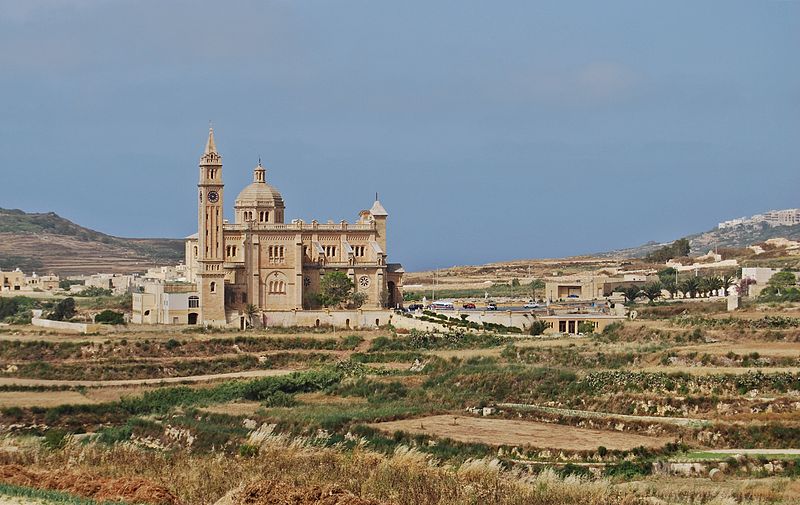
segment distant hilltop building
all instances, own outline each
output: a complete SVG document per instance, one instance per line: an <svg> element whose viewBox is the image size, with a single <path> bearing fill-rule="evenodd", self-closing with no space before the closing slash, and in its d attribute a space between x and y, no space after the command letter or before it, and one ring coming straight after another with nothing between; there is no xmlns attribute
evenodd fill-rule
<svg viewBox="0 0 800 505"><path fill-rule="evenodd" d="M754 215L748 218L744 217L718 223L718 229L727 229L747 225L754 225L764 223L772 227L781 226L791 226L800 224L800 209L786 209L782 210L773 210L760 214Z"/></svg>
<svg viewBox="0 0 800 505"><path fill-rule="evenodd" d="M323 275L338 270L350 278L357 291L366 295L362 310L382 310L402 303L402 266L387 262L387 212L377 198L370 209L361 211L356 222L320 223L315 220L307 223L299 219L284 223L284 201L279 191L267 182L265 169L259 161L253 172L253 182L241 191L235 200L233 224L223 217L224 188L221 157L217 150L212 128L199 164L198 204L198 233L186 238L185 247L185 283L169 283L166 279L145 285L143 293L134 294L132 322L148 324L200 324L208 326L244 326L247 313L255 307L257 319L268 324L285 319L288 311L296 322L298 313L319 308L316 301ZM314 316L316 325L326 323L326 316ZM385 324L383 313L369 321ZM345 326L362 323L345 319Z"/></svg>

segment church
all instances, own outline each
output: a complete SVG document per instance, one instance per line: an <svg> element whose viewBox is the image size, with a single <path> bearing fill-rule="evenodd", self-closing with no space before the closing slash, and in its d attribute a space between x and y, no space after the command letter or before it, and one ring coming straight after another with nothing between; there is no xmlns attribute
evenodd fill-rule
<svg viewBox="0 0 800 505"><path fill-rule="evenodd" d="M210 326L239 325L248 306L252 304L263 317L271 311L298 311L318 309L317 302L321 279L327 272L338 271L347 274L357 291L366 295L362 309L378 310L398 307L402 302L402 265L387 263L387 212L377 198L370 209L361 211L356 222L320 223L315 220L308 223L298 219L285 223L285 204L279 191L267 182L267 172L260 161L253 171L253 182L240 192L234 201L234 219L232 223L224 218L224 191L222 158L216 147L213 129L210 129L204 152L200 158L198 192L198 233L187 238L185 248L188 283L196 284L196 293L189 293L185 322Z"/></svg>

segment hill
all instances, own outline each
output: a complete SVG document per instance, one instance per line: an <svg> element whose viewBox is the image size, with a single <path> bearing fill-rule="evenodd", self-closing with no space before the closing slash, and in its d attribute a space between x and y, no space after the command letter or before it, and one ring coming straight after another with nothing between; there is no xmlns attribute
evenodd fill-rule
<svg viewBox="0 0 800 505"><path fill-rule="evenodd" d="M182 240L172 239L134 239L115 237L80 226L54 213L27 213L21 210L0 209L0 270L8 270L17 267L27 272L32 271L63 274L88 274L100 272L128 273L146 270L149 266L174 264L184 258L184 244Z"/></svg>
<svg viewBox="0 0 800 505"><path fill-rule="evenodd" d="M763 223L751 225L746 225L723 229L715 229L685 237L690 241L691 255L702 255L715 248L740 248L761 243L774 238L784 238L792 240L800 240L800 225L772 227ZM642 258L659 248L672 242L665 243L649 242L637 247L612 251L595 255L599 257Z"/></svg>

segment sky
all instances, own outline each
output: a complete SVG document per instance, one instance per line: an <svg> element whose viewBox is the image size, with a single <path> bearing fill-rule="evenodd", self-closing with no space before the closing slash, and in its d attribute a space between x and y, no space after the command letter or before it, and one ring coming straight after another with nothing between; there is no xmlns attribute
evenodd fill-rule
<svg viewBox="0 0 800 505"><path fill-rule="evenodd" d="M360 210L370 208L377 191L389 215L389 260L415 270L527 258L560 257L635 246L651 240L666 241L714 227L719 221L772 209L800 207L800 0L704 1L490 1L266 0L213 2L197 0L0 0L0 207L56 213L98 231L125 237L183 237L196 231L198 162L211 120L224 165L226 217L231 218L234 196L252 180L252 170L261 156L270 182L283 193L288 220L356 220Z"/></svg>

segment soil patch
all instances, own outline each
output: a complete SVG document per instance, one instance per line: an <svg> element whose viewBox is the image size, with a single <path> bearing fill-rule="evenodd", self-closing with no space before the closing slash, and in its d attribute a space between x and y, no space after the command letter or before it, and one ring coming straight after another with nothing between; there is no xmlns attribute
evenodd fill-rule
<svg viewBox="0 0 800 505"><path fill-rule="evenodd" d="M579 451L584 450L594 450L601 446L614 450L629 450L640 446L659 448L673 440L667 437L644 436L628 433L580 428L570 426L537 422L449 415L439 415L427 417L371 424L370 426L388 433L398 431L444 437L463 442L493 445L529 446L549 449Z"/></svg>
<svg viewBox="0 0 800 505"><path fill-rule="evenodd" d="M64 471L46 471L29 469L19 465L0 465L0 482L13 485L60 491L100 501L121 501L157 505L180 505L178 498L167 489L142 479L134 478L108 478L82 473L72 473Z"/></svg>

